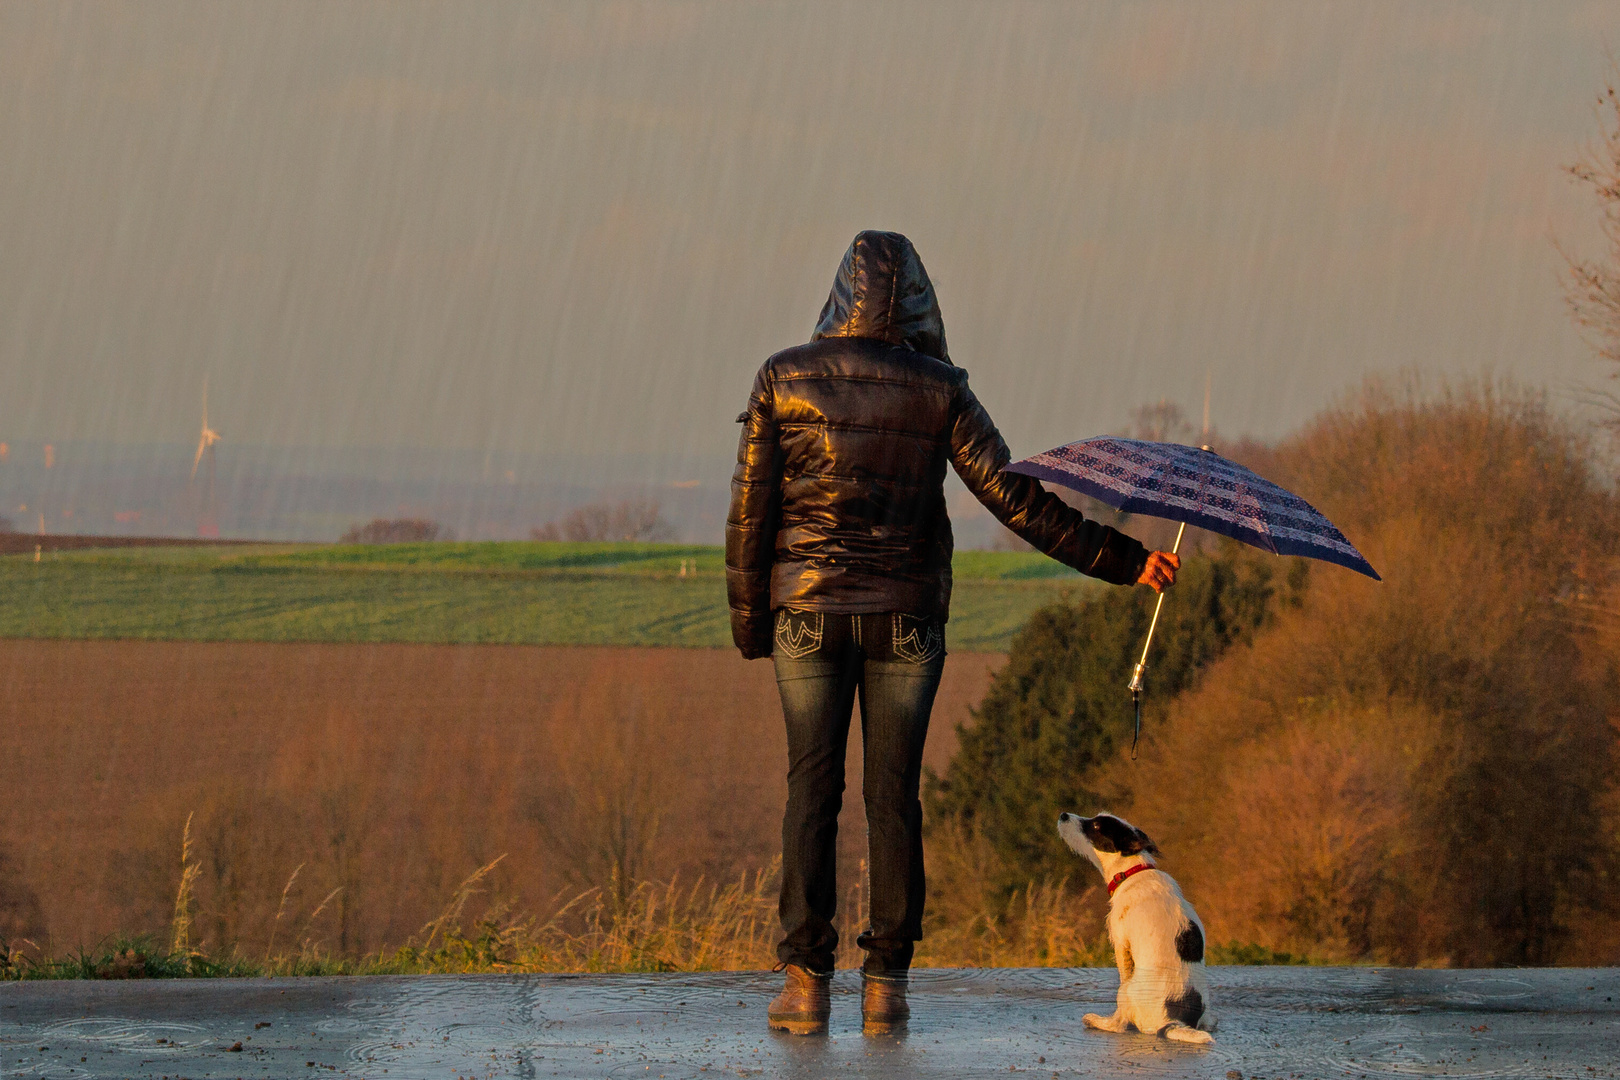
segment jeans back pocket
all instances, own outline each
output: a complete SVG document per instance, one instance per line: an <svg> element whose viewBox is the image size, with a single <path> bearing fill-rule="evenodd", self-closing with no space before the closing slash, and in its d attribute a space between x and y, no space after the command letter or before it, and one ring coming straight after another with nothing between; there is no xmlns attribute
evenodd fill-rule
<svg viewBox="0 0 1620 1080"><path fill-rule="evenodd" d="M816 652L822 644L824 629L824 615L818 612L801 612L784 608L777 612L774 640L775 653L791 660L802 659Z"/></svg>
<svg viewBox="0 0 1620 1080"><path fill-rule="evenodd" d="M930 663L945 654L943 622L938 617L924 618L901 613L892 613L891 649L896 660L903 663L922 664Z"/></svg>

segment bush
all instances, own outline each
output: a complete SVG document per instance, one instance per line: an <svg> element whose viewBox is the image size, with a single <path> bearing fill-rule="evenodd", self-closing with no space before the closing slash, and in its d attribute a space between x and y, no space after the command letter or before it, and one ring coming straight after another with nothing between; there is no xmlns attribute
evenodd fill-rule
<svg viewBox="0 0 1620 1080"><path fill-rule="evenodd" d="M673 528L662 515L658 501L636 499L613 504L593 504L575 509L559 522L553 522L531 530L531 539L538 541L598 542L617 541L663 542L673 540L675 535Z"/></svg>
<svg viewBox="0 0 1620 1080"><path fill-rule="evenodd" d="M454 540L453 531L437 522L426 519L389 519L377 518L366 524L353 526L340 537L338 544L381 544L412 543Z"/></svg>
<svg viewBox="0 0 1620 1080"><path fill-rule="evenodd" d="M970 828L987 841L999 865L1000 898L1032 881L1061 879L1077 870L1072 854L1056 841L1055 820L1062 811L1094 812L1101 803L1096 771L1130 740L1134 719L1127 687L1152 615L1156 594L1141 588L1109 590L1039 610L1015 639L1007 664L998 672L970 727L958 728L959 749L942 778L929 775L926 794L931 836L944 826ZM1149 660L1144 704L1146 739L1151 740L1166 704L1192 681L1198 671L1263 622L1277 592L1276 573L1284 572L1283 597L1292 599L1306 584L1302 562L1281 562L1229 543L1215 558L1188 558L1176 587L1168 595Z"/></svg>

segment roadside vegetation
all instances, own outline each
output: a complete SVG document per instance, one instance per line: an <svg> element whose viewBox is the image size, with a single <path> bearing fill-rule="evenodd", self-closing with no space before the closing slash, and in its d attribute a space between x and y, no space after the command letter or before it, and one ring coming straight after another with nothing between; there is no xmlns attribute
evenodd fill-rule
<svg viewBox="0 0 1620 1080"><path fill-rule="evenodd" d="M329 950L308 932L321 912L303 922L303 936L277 950L273 939L262 955L188 944L192 881L183 868L173 927L168 942L150 935L118 938L65 956L46 956L26 941L0 946L0 980L185 978L498 973L572 973L759 970L775 965L777 861L728 883L617 881L554 899L540 914L517 912L491 892L489 878L499 858L465 880L443 911L402 946L349 957ZM915 958L918 967L1059 967L1112 966L1114 954L1097 916L1077 909L1063 881L1032 886L986 906L980 897L947 896L931 911L929 935ZM860 962L852 943L864 923L861 887L848 889L840 914L841 967ZM1214 946L1210 963L1289 964L1304 960L1252 944ZM298 936L297 915L282 909L276 917L289 916L287 931Z"/></svg>
<svg viewBox="0 0 1620 1080"><path fill-rule="evenodd" d="M1382 581L1221 544L1206 545L1169 598L1151 668L1141 753L1131 760L1128 676L1152 600L1144 591L1070 591L1072 579L1025 580L1038 555L964 553L955 629L973 588L1030 590L1039 601L927 796L929 900L920 966L1109 964L1101 881L1055 837L1058 810L1120 812L1148 830L1209 928L1211 962L1452 965L1620 963L1620 513L1603 449L1536 395L1490 383L1435 390L1370 383L1281 444L1233 451L1327 512L1385 576ZM398 972L698 970L771 966L776 868L758 757L770 686L726 688L748 698L733 727L679 740L700 728L692 673L659 669L664 697L638 697L617 677L548 705L549 743L502 716L474 695L427 729L364 730L338 706L297 742L298 755L261 760L245 745L241 778L196 777L149 808L166 833L199 808L176 859L167 837L156 862L110 852L106 879L138 900L140 936L57 956L32 944L48 915L15 889L0 972L5 978ZM410 603L412 581L451 582L457 595L581 587L580 616L602 622L612 588L624 586L626 611L665 585L720 590L719 550L631 544L407 545L76 554L38 563L4 560L6 619L42 567L109 605L108 581L151 582L250 582L272 591L289 581L374 582L373 604ZM864 918L859 865L841 866L844 940L851 943ZM553 892L517 889L516 859L556 869ZM30 619L69 618L40 601ZM176 591L167 611L192 604Z"/></svg>
<svg viewBox="0 0 1620 1080"><path fill-rule="evenodd" d="M1620 788L1617 784L1616 501L1597 448L1536 395L1489 384L1421 392L1372 382L1274 449L1250 448L1262 473L1304 494L1341 526L1385 577L1378 583L1332 566L1302 567L1233 547L1188 567L1185 584L1171 593L1149 677L1150 699L1140 760L1130 761L1128 677L1150 597L1115 593L1041 611L1019 636L946 773L931 785L930 822L935 845L979 844L996 896L1062 866L1048 823L1060 809L1120 812L1152 834L1216 941L1251 941L1272 950L1336 961L1424 965L1607 964L1620 960Z"/></svg>

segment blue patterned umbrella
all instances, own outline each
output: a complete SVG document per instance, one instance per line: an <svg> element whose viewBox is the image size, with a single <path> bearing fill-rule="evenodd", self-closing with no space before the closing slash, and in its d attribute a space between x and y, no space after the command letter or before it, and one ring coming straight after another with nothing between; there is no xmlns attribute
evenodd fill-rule
<svg viewBox="0 0 1620 1080"><path fill-rule="evenodd" d="M1377 572L1333 524L1305 500L1206 448L1105 436L1075 442L1008 465L1006 471L1020 473L1077 490L1126 513L1143 514L1181 522L1173 550L1178 550L1187 523L1231 537L1275 554L1301 556L1336 563L1381 581ZM1129 685L1137 708L1136 731L1140 732L1140 696L1148 651L1164 599L1161 593L1141 656Z"/></svg>
<svg viewBox="0 0 1620 1080"><path fill-rule="evenodd" d="M1228 536L1275 554L1301 556L1336 563L1381 581L1376 571L1327 518L1304 500L1246 468L1204 448L1104 436L1068 444L1006 466L1006 471L1025 474L1085 493L1123 512L1166 518Z"/></svg>

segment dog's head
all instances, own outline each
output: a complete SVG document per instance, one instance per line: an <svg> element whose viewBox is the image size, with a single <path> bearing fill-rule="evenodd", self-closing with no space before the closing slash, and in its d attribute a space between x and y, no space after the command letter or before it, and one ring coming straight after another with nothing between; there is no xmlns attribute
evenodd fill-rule
<svg viewBox="0 0 1620 1080"><path fill-rule="evenodd" d="M1160 851L1145 832L1116 816L1104 813L1089 818L1064 812L1058 819L1058 832L1072 850L1086 858L1106 877L1110 876L1131 857L1157 855Z"/></svg>

